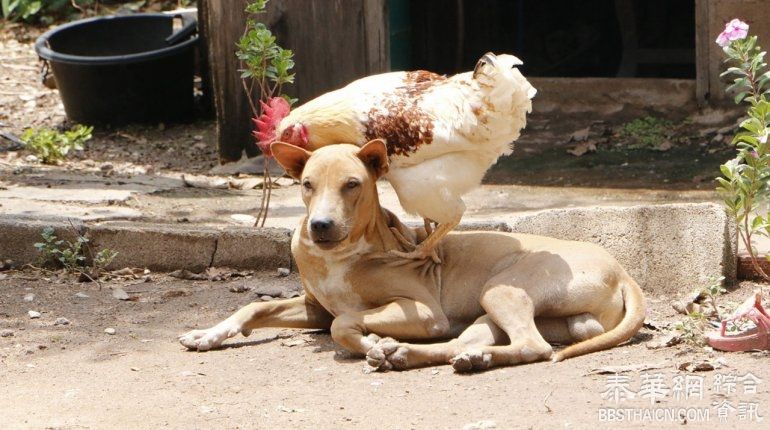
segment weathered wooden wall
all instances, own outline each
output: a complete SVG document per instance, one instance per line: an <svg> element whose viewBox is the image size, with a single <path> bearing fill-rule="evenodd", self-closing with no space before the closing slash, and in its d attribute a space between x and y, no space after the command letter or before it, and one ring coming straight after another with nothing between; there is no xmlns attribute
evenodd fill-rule
<svg viewBox="0 0 770 430"><path fill-rule="evenodd" d="M725 94L726 82L719 76L724 67L723 61L724 55L721 48L715 44L715 40L719 33L723 31L725 24L734 18L738 18L748 23L750 27L750 34L758 36L758 42L766 51L770 46L770 3L766 0L696 0L696 35L698 51L697 56L697 96L700 101L731 101L732 97Z"/></svg>
<svg viewBox="0 0 770 430"><path fill-rule="evenodd" d="M260 17L276 35L280 45L295 52L296 83L286 88L286 92L299 99L300 104L316 96L364 76L390 70L387 0L272 0L268 5L268 13ZM199 14L208 21L203 27L207 32L203 36L208 51L217 121L220 162L237 161L244 150L251 156L257 153L250 133L252 129L251 116L246 95L241 84L235 44L243 32L246 19L244 0L199 0Z"/></svg>

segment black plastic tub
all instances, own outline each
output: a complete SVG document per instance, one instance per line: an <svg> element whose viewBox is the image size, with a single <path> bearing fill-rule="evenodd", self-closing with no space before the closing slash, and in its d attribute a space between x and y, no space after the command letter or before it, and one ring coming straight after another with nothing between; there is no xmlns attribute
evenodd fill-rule
<svg viewBox="0 0 770 430"><path fill-rule="evenodd" d="M75 21L55 28L39 37L35 46L38 55L49 63L62 99L67 116L75 122L90 124L122 124L140 122L173 122L191 120L194 108L193 81L195 46L199 38L194 33L194 23L187 23L183 37L176 37L177 41L167 41L174 31L174 20L181 18L163 14L134 14L134 15L103 17Z"/></svg>

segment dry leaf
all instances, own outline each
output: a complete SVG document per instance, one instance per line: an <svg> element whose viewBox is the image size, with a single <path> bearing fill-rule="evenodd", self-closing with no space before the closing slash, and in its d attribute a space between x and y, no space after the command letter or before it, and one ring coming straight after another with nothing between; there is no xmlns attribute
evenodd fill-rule
<svg viewBox="0 0 770 430"><path fill-rule="evenodd" d="M578 157L590 152L595 152L597 148L596 149L596 144L592 141L586 141L580 143L573 148L568 150L567 149L567 153Z"/></svg>

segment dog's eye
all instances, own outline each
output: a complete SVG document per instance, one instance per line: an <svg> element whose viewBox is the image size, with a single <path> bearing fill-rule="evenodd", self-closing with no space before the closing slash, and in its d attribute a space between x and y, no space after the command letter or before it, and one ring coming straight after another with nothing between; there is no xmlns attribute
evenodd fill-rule
<svg viewBox="0 0 770 430"><path fill-rule="evenodd" d="M304 180L302 184L304 189L309 191L313 189L312 185L309 180Z"/></svg>
<svg viewBox="0 0 770 430"><path fill-rule="evenodd" d="M357 180L352 179L347 182L346 186L348 189L352 189L358 187L360 184L361 183Z"/></svg>

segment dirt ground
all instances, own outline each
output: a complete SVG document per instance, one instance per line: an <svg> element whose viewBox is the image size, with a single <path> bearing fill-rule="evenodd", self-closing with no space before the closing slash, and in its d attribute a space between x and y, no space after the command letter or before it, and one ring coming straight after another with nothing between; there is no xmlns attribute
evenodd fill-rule
<svg viewBox="0 0 770 430"><path fill-rule="evenodd" d="M607 422L601 408L710 408L708 419L688 420L687 427L765 428L766 423L740 416L739 404L757 403L759 415L770 417L770 370L767 353L721 353L683 345L653 350L647 347L661 334L649 327L667 326L678 319L667 299L650 294L649 325L627 345L560 363L540 363L497 369L471 375L455 374L450 366L386 373L364 374L362 361L343 352L325 332L275 329L256 330L249 338L236 337L224 349L203 353L187 352L175 338L189 329L211 326L247 302L298 286L294 274L284 279L271 272L221 282L185 281L150 273L148 281L113 279L100 292L96 285L79 283L66 275L28 271L0 273L0 328L7 337L0 337L1 429L55 428L60 429L111 428L305 428L310 429L371 428L384 429L539 428L638 427L644 424L662 428L680 428L684 421L675 417L661 422ZM628 377L629 390L641 393L645 379L659 374L671 391L657 402L639 394L635 399L615 403L611 394L611 376L591 373L596 367L648 365L653 369L619 374ZM676 377L684 375L697 379L703 377L703 400L674 398ZM739 382L729 394L715 382L729 374L740 376L750 373L761 379L756 394L746 394ZM716 370L696 372L678 369L682 364L703 362L717 366ZM726 400L736 407L724 422L718 418L717 406ZM746 285L723 299L727 302L740 301L755 285ZM112 296L111 287L123 287L133 301L121 301ZM245 285L253 289L243 293L231 292L231 287ZM27 316L30 309L43 314L36 320ZM55 325L57 318L67 318L69 325ZM23 298L30 293L35 295L30 303ZM104 332L113 327L115 335Z"/></svg>
<svg viewBox="0 0 770 430"><path fill-rule="evenodd" d="M750 404L757 404L759 416L770 417L770 370L767 353L725 354L685 345L649 350L648 346L663 334L656 327L670 327L680 318L670 306L671 298L649 292L650 324L628 345L557 364L541 363L493 370L473 375L456 375L448 365L402 372L364 374L362 360L350 357L330 340L329 333L267 329L230 340L224 349L203 353L186 352L175 339L189 329L211 326L247 302L298 288L297 278L261 273L223 282L185 281L154 273L145 280L112 279L102 290L59 274L30 270L0 274L0 428L77 428L286 428L335 429L340 428L429 429L642 427L679 428L686 422L678 416L683 408L708 407L708 420L686 419L688 427L764 428L767 423L746 414ZM650 112L637 107L610 118L567 115L534 115L512 156L501 160L489 173L486 183L555 187L601 187L603 191L572 189L584 200L620 199L627 188L662 190L711 190L718 165L733 155L729 143L737 118L733 111ZM215 124L192 117L189 124L165 124L97 129L87 147L62 166L40 167L28 153L0 137L0 183L50 188L40 170L60 175L113 175L118 186L123 177L188 173L206 174L216 165ZM12 25L0 28L0 132L20 135L26 127L69 127L58 93L39 84L39 63L31 45L42 30ZM195 204L205 196L213 200L222 197L210 190L185 189L189 202L173 209L179 212L172 222L216 222L220 216L253 211L258 191L227 190L218 211L202 212ZM627 121L647 115L664 116L672 122L661 148L634 148L620 130ZM640 365L638 371L618 370L638 397L616 403L611 397L611 376L592 372L599 367ZM608 412L622 407L647 412L673 408L678 412L662 422L611 421ZM746 393L739 383L730 394L716 383L729 375L744 376L749 372L761 379L757 394ZM704 381L703 399L675 397L675 383L680 375ZM670 391L658 400L640 394L648 379L659 374ZM130 209L162 208L165 195L160 191L124 204ZM553 187L553 193L522 188L540 196L556 194L556 203L532 198L540 208L558 204L564 191ZM739 303L755 286L747 283L724 300ZM112 287L122 287L134 300L122 301L112 296ZM706 362L717 369L698 372L679 369ZM276 205L275 213L289 216L301 208ZM497 202L484 190L474 198L489 206ZM717 413L727 402L733 409L723 422ZM499 192L498 200L513 201L520 194ZM229 289L245 284L252 290L237 294ZM30 311L42 312L40 318L29 318ZM57 318L66 318L70 324L56 325ZM686 199L704 199L686 193ZM669 200L669 194L653 198Z"/></svg>

